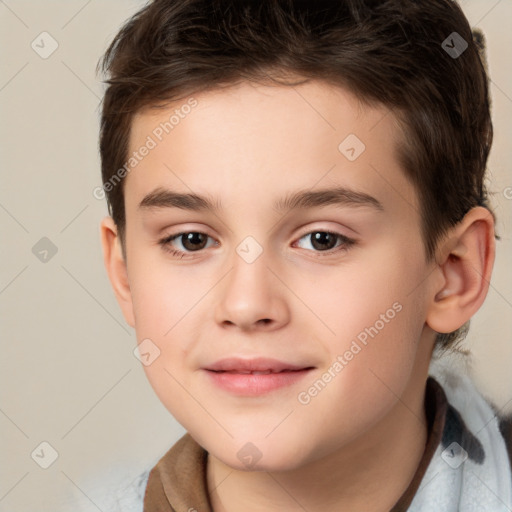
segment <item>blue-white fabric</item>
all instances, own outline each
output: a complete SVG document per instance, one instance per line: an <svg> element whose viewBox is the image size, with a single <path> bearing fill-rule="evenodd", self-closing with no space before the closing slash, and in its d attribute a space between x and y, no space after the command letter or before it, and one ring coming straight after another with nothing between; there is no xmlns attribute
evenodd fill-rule
<svg viewBox="0 0 512 512"><path fill-rule="evenodd" d="M505 443L498 424L499 419L495 411L481 395L466 372L455 369L454 358L432 359L429 372L444 389L449 406L443 437L423 478L420 486L408 510L412 512L512 512L512 474Z"/></svg>

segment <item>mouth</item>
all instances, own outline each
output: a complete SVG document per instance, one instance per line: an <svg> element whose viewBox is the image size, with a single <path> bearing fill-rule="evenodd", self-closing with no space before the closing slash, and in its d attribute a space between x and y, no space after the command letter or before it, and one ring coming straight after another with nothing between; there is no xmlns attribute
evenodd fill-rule
<svg viewBox="0 0 512 512"><path fill-rule="evenodd" d="M266 370L260 371L256 370L252 371L240 370L235 369L233 370L209 370L218 373L222 373L239 374L244 375L248 374L255 375L266 375L287 372L302 371L300 370L280 370L282 371Z"/></svg>
<svg viewBox="0 0 512 512"><path fill-rule="evenodd" d="M292 364L272 359L263 358L249 359L230 358L218 361L213 364L203 368L215 385L223 390L236 395L247 396L254 396L264 394L293 385L303 379L315 367L309 366Z"/></svg>
<svg viewBox="0 0 512 512"><path fill-rule="evenodd" d="M260 357L258 358L247 359L239 358L225 358L205 367L206 370L218 372L239 373L243 374L256 373L266 374L273 373L279 373L285 371L297 371L313 367L287 363L276 359L264 358Z"/></svg>

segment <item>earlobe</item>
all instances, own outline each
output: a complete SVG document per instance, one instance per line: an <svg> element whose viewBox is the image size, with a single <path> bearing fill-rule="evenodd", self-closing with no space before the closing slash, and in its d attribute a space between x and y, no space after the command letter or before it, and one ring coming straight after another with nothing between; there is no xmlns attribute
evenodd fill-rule
<svg viewBox="0 0 512 512"><path fill-rule="evenodd" d="M434 331L441 333L448 333L456 330L466 323L476 312L482 304L487 294L495 255L494 220L490 211L482 207L475 207L469 211L461 222L451 230L444 240L438 256L438 267L443 276L443 285L438 289L434 290L433 297L428 312L426 322Z"/></svg>
<svg viewBox="0 0 512 512"><path fill-rule="evenodd" d="M111 217L105 217L100 224L100 232L104 263L111 284L126 321L131 327L135 327L132 298L128 277L127 268L122 252L121 243L116 225Z"/></svg>

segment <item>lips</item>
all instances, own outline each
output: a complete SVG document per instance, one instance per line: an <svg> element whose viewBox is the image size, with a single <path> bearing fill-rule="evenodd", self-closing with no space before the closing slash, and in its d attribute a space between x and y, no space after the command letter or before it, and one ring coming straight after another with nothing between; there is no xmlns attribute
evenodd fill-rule
<svg viewBox="0 0 512 512"><path fill-rule="evenodd" d="M228 358L207 366L203 369L214 384L224 391L240 396L254 396L261 395L287 387L292 386L308 374L315 367L292 364L273 359L263 358L248 359Z"/></svg>
<svg viewBox="0 0 512 512"><path fill-rule="evenodd" d="M205 369L210 371L235 373L244 374L262 374L279 373L285 371L296 371L311 368L311 366L302 366L283 362L275 359L263 358L246 359L236 358L228 358L220 360L213 364L206 367Z"/></svg>
<svg viewBox="0 0 512 512"><path fill-rule="evenodd" d="M280 373L290 371L297 371L295 370L282 370L278 372L270 370L260 371L255 371L235 370L230 370L226 371L221 372L228 373L246 374L259 375L266 375L276 373Z"/></svg>

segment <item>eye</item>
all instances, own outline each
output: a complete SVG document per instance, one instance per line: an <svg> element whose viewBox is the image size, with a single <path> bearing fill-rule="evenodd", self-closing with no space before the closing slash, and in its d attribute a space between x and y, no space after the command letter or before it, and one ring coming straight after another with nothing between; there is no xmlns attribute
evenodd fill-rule
<svg viewBox="0 0 512 512"><path fill-rule="evenodd" d="M310 239L309 245L313 248L314 252L326 253L331 254L343 250L347 250L357 242L339 233L329 231L317 230L307 233L298 240ZM324 254L320 254L320 256L324 256Z"/></svg>
<svg viewBox="0 0 512 512"><path fill-rule="evenodd" d="M180 259L191 257L190 253L198 252L208 247L207 243L209 236L202 232L181 232L176 234L170 235L162 239L158 242L166 252ZM356 243L356 241L336 232L317 230L308 233L302 236L298 241L310 239L309 245L312 247L314 252L320 253L319 256L327 256L342 250L347 250ZM178 241L182 248L174 246ZM214 241L213 245L218 245L218 242Z"/></svg>
<svg viewBox="0 0 512 512"><path fill-rule="evenodd" d="M206 234L201 232L182 232L168 236L158 242L164 250L179 258L186 258L188 252L197 252L206 248L205 244L210 237ZM173 242L178 241L184 249L182 249L173 247Z"/></svg>

